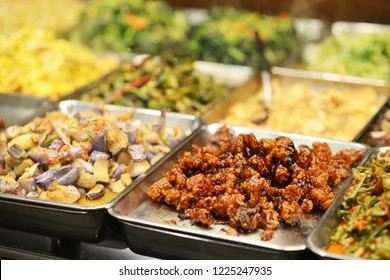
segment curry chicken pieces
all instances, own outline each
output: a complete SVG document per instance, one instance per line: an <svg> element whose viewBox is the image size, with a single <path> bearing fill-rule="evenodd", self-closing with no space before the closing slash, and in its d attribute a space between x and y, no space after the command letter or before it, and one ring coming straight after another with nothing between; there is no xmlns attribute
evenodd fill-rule
<svg viewBox="0 0 390 280"><path fill-rule="evenodd" d="M227 234L236 235L240 232L251 232L262 228L261 240L270 240L280 224L294 225L299 223L304 214L316 209L327 209L334 200L336 195L334 187L351 174L350 167L362 159L364 152L352 149L342 150L333 155L328 144L316 142L312 144L312 148L303 144L296 148L292 140L282 136L272 139L258 139L252 134L241 134L235 137L227 127L222 127L210 141L214 145L206 146L193 145L192 151L184 152L172 168L166 172L165 176L150 186L147 194L154 200L166 203L175 207L180 212L179 217L183 219L190 219L192 223L210 227L215 223L225 223L230 225Z"/></svg>

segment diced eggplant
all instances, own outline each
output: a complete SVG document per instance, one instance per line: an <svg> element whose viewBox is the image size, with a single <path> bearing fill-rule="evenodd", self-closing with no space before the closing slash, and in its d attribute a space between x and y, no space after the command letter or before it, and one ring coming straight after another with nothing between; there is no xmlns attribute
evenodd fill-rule
<svg viewBox="0 0 390 280"><path fill-rule="evenodd" d="M119 164L115 170L112 176L111 177L115 179L121 178L120 177L121 175L126 172L127 168L127 165L123 164Z"/></svg>
<svg viewBox="0 0 390 280"><path fill-rule="evenodd" d="M22 178L18 180L18 181L22 189L26 190L28 194L29 193L31 192L35 192L37 191L37 187L35 183L34 178Z"/></svg>
<svg viewBox="0 0 390 280"><path fill-rule="evenodd" d="M159 134L157 132L150 130L151 131L147 131L143 136L142 141L147 143L154 144L160 143L161 141Z"/></svg>
<svg viewBox="0 0 390 280"><path fill-rule="evenodd" d="M100 184L96 184L96 186L91 189L85 194L85 198L88 200L93 200L101 198L104 194L105 193L105 189L104 185Z"/></svg>
<svg viewBox="0 0 390 280"><path fill-rule="evenodd" d="M125 189L125 188L131 184L132 180L132 179L129 174L125 173L121 175L120 179L116 181L109 184L108 187L112 192L119 193Z"/></svg>
<svg viewBox="0 0 390 280"><path fill-rule="evenodd" d="M127 146L128 142L127 136L124 131L123 131L116 126L111 124L107 124L107 130L106 137L108 150L110 151L112 155L116 155L119 151Z"/></svg>
<svg viewBox="0 0 390 280"><path fill-rule="evenodd" d="M94 136L92 142L92 149L98 151L107 153L108 151L106 143L106 129L103 129L102 131Z"/></svg>
<svg viewBox="0 0 390 280"><path fill-rule="evenodd" d="M27 153L23 150L21 146L16 143L15 143L7 149L7 151L12 157L16 159L23 160L27 158Z"/></svg>
<svg viewBox="0 0 390 280"><path fill-rule="evenodd" d="M54 201L66 203L74 203L81 197L79 192L77 188L76 187L72 185L66 186L58 184L58 180L54 180L50 186L47 191L43 191L40 195L39 199L44 199Z"/></svg>
<svg viewBox="0 0 390 280"><path fill-rule="evenodd" d="M35 177L34 178L36 184L45 189L51 184L54 180L63 176L70 171L72 167L70 166L63 166L63 167L52 169L45 172Z"/></svg>
<svg viewBox="0 0 390 280"><path fill-rule="evenodd" d="M108 187L111 191L115 193L119 193L123 190L124 190L126 186L124 185L122 181L119 180L109 184Z"/></svg>
<svg viewBox="0 0 390 280"><path fill-rule="evenodd" d="M104 152L96 151L92 151L91 155L90 156L90 161L91 163L95 163L96 160L101 159L109 159L111 157L110 154Z"/></svg>
<svg viewBox="0 0 390 280"><path fill-rule="evenodd" d="M24 126L10 126L7 128L6 128L5 132L7 139L11 139L23 134L30 133L32 130L34 125L33 123L29 123Z"/></svg>
<svg viewBox="0 0 390 280"><path fill-rule="evenodd" d="M129 174L125 173L121 175L120 179L125 186L127 186L131 184L133 180L132 179Z"/></svg>
<svg viewBox="0 0 390 280"><path fill-rule="evenodd" d="M128 142L131 144L135 144L137 139L134 133L132 132L126 132L127 138L128 138Z"/></svg>
<svg viewBox="0 0 390 280"><path fill-rule="evenodd" d="M58 177L57 178L59 184L62 185L73 185L79 180L80 176L80 168L76 167L72 167L69 171L62 176Z"/></svg>
<svg viewBox="0 0 390 280"><path fill-rule="evenodd" d="M56 139L50 144L49 149L52 150L59 151L65 144L62 140Z"/></svg>
<svg viewBox="0 0 390 280"><path fill-rule="evenodd" d="M17 165L20 164L21 160L16 159L11 156L7 153L4 157L4 164L6 168L6 169L11 170Z"/></svg>
<svg viewBox="0 0 390 280"><path fill-rule="evenodd" d="M145 148L142 144L137 144L139 145L130 145L128 149L129 149L132 159L136 162L142 161L147 158L147 156Z"/></svg>
<svg viewBox="0 0 390 280"><path fill-rule="evenodd" d="M49 149L44 148L39 146L37 146L30 149L27 154L30 158L36 162L41 164L46 165L59 161L60 157L57 151Z"/></svg>
<svg viewBox="0 0 390 280"><path fill-rule="evenodd" d="M16 193L20 191L21 188L19 183L12 177L8 174L4 176L0 176L0 193L16 194Z"/></svg>
<svg viewBox="0 0 390 280"><path fill-rule="evenodd" d="M147 159L145 159L143 160L138 162L134 162L134 164L130 167L128 168L127 173L133 178L137 177L142 174L146 172L150 167L151 166Z"/></svg>
<svg viewBox="0 0 390 280"><path fill-rule="evenodd" d="M118 153L116 161L119 164L129 165L133 160L132 153L130 152L130 148L128 149L123 149Z"/></svg>
<svg viewBox="0 0 390 280"><path fill-rule="evenodd" d="M95 175L87 173L82 167L80 170L80 175L78 181L74 184L77 186L86 189L91 189L96 185L97 181L97 179Z"/></svg>
<svg viewBox="0 0 390 280"><path fill-rule="evenodd" d="M23 134L18 136L14 138L8 143L8 147L10 147L15 144L18 144L23 150L27 150L31 148L36 146L39 140L40 136L40 134L36 133L26 133L28 134Z"/></svg>
<svg viewBox="0 0 390 280"><path fill-rule="evenodd" d="M79 159L76 159L71 163L72 167L80 167L84 169L87 173L93 173L93 164L90 163L82 159L78 158Z"/></svg>
<svg viewBox="0 0 390 280"><path fill-rule="evenodd" d="M107 183L110 181L109 174L109 162L108 160L103 158L100 158L96 160L94 164L94 171L93 173L96 178L97 182Z"/></svg>
<svg viewBox="0 0 390 280"><path fill-rule="evenodd" d="M40 137L38 142L38 146L45 146L47 145L49 140L50 140L48 136L53 132L53 129L49 129L43 133ZM56 139L53 141L57 140L63 142L60 140Z"/></svg>
<svg viewBox="0 0 390 280"><path fill-rule="evenodd" d="M23 174L26 170L28 168L34 165L34 162L30 159L25 159L19 164L14 167L14 171L17 177Z"/></svg>
<svg viewBox="0 0 390 280"><path fill-rule="evenodd" d="M66 144L71 144L71 140L69 127L65 124L59 121L51 121L52 125L55 131L62 141Z"/></svg>
<svg viewBox="0 0 390 280"><path fill-rule="evenodd" d="M151 165L153 165L165 155L162 153L158 153L152 157L149 161Z"/></svg>

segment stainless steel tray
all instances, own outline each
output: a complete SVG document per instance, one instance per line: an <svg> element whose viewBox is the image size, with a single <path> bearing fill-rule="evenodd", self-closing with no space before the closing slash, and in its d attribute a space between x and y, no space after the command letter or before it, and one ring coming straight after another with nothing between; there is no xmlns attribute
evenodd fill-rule
<svg viewBox="0 0 390 280"><path fill-rule="evenodd" d="M385 105L389 95L390 89L385 82L381 81L329 73L325 73L296 69L281 67L273 67L271 73L271 77L277 81L278 86L277 90L281 90L284 95L288 98L288 90L293 86L301 87L311 93L322 93L331 91L341 95L345 92L351 92L358 91L363 93L368 88L372 89L378 96L378 103L376 111L367 116L367 123L361 123L360 128L356 127L356 134L345 140L348 141L357 141L369 128L375 120L379 112ZM249 106L249 102L245 103L245 100L253 100L259 104L253 106L261 107L261 88L262 86L260 77L254 77L216 103L200 116L208 123L223 122L229 115L229 111L234 109L237 104L243 103L240 108L244 110L244 104ZM256 116L250 115L244 116L242 120L240 116L244 112L252 112L255 110L246 110L237 115L234 121L234 125L250 126L261 129L262 127L249 122L247 118L253 118ZM294 127L295 131L289 128L291 133L295 133L304 134L297 130L303 127ZM278 114L278 112L271 110L270 114ZM284 123L278 122L279 126L278 131ZM302 117L303 121L311 121L306 118ZM286 126L282 131L288 131ZM277 128L269 128L273 131Z"/></svg>
<svg viewBox="0 0 390 280"><path fill-rule="evenodd" d="M117 229L115 224L107 213L107 209L113 205L132 188L137 184L137 182L144 174L137 178L124 190L108 203L97 206L84 206L73 204L59 203L51 201L32 199L6 194L0 194L0 227L15 229L62 238L90 242L97 242L103 240L107 234ZM194 116L175 113L166 113L166 127L174 127L178 125L192 132L200 128L202 124L202 120ZM144 109L135 109L118 106L109 105L104 108L114 114L131 110L134 110L134 116L143 122L150 122L158 119L160 115L159 111ZM83 112L94 109L98 106L92 103L70 100L61 102L57 105L63 113L78 112ZM148 170L145 174L152 171ZM164 156L169 156L169 153Z"/></svg>
<svg viewBox="0 0 390 280"><path fill-rule="evenodd" d="M356 258L344 255L333 253L326 251L326 248L329 244L330 238L336 229L340 221L337 215L337 211L340 204L348 188L343 188L339 195L323 216L319 222L317 227L309 234L307 241L307 248L316 254L321 258L330 259L355 260L360 258ZM380 147L372 149L365 159L360 165L366 165L370 163L372 158L373 160L379 153L390 149L388 145L387 147Z"/></svg>
<svg viewBox="0 0 390 280"><path fill-rule="evenodd" d="M21 125L26 123L35 117L40 116L51 109L53 105L49 100L42 98L35 97L31 96L26 96L14 94L4 94L0 93L0 118L2 118L7 126L16 125Z"/></svg>
<svg viewBox="0 0 390 280"><path fill-rule="evenodd" d="M280 259L288 259L307 258L306 243L306 238L315 226L323 213L314 213L305 217L299 226L285 227L280 225L271 241L261 241L259 232L230 236L221 231L227 226L215 225L209 229L191 225L190 221L177 219L178 212L169 207L151 200L147 195L147 191L152 184L162 177L165 173L176 161L182 152L191 150L193 144L202 145L208 145L209 138L224 124L215 123L204 126L184 142L180 148L144 178L112 208L108 209L109 214L116 218L121 226L128 244L131 250L143 254L165 258L173 258L208 259L214 258L218 259L235 258ZM333 152L348 148L364 149L367 153L369 149L366 145L349 142L343 142L292 134L273 132L236 126L229 126L235 134L253 132L257 138L272 138L282 135L292 138L297 148L300 144L310 145L315 141L320 141L328 143ZM349 182L346 178L339 186L341 188ZM173 220L176 224L165 222Z"/></svg>
<svg viewBox="0 0 390 280"><path fill-rule="evenodd" d="M30 233L29 232L0 228L0 235L2 238L0 241L0 259L13 259L17 260L36 259L58 259L81 260L130 260L134 259L139 260L150 259L152 258L136 254L129 250L126 244L121 237L119 232L108 237L104 241L97 243L92 243L66 240Z"/></svg>

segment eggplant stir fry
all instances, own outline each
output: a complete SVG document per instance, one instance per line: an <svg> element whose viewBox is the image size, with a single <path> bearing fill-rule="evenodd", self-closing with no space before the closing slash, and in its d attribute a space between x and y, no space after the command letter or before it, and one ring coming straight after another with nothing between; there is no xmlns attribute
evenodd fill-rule
<svg viewBox="0 0 390 280"><path fill-rule="evenodd" d="M42 118L38 117L24 126L10 126L0 133L0 193L12 194L25 197L42 199L65 203L75 203L83 205L97 205L105 203L111 200L122 191L137 177L142 174L189 133L180 127L169 128L165 126L165 112L163 111L159 122L142 123L139 119L133 118L133 111L116 115L110 114L102 109L87 113L65 114L58 111L49 112Z"/></svg>
<svg viewBox="0 0 390 280"><path fill-rule="evenodd" d="M80 98L81 100L93 102L103 102L109 104L121 105L137 107L171 111L197 115L205 111L208 106L230 91L231 87L216 82L213 76L195 70L192 59L186 60L177 60L170 57L160 58L148 56L139 64L131 63L123 63L116 72L99 83L94 87L82 94Z"/></svg>
<svg viewBox="0 0 390 280"><path fill-rule="evenodd" d="M377 159L372 160L371 166L354 168L354 181L343 199L338 212L341 221L331 238L327 251L365 259L390 259L390 157L389 150L378 154Z"/></svg>

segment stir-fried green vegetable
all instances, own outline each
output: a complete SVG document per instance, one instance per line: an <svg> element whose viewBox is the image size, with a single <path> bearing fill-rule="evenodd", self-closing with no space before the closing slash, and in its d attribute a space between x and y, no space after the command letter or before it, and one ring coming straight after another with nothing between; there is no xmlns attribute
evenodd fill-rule
<svg viewBox="0 0 390 280"><path fill-rule="evenodd" d="M372 160L371 166L365 167L359 167L354 170L354 181L343 200L338 211L341 221L331 238L331 243L327 251L335 252L356 257L368 259L390 259L390 164L389 157L387 156Z"/></svg>
<svg viewBox="0 0 390 280"><path fill-rule="evenodd" d="M120 52L129 52L147 54L160 54L162 50L178 51L186 40L187 32L188 28L186 19L182 13L173 10L166 2L159 0L97 0L89 2L81 16L78 24L74 30L68 35L72 38L85 43L96 49Z"/></svg>
<svg viewBox="0 0 390 280"><path fill-rule="evenodd" d="M288 15L274 16L261 14L244 10L240 10L229 6L215 6L210 11L208 19L194 29L191 35L191 40L189 46L190 52L202 60L231 64L255 66L259 60L259 55L256 48L255 31L257 31L262 40L266 43L266 55L272 64L277 65L282 63L289 55L297 41L294 34L293 21Z"/></svg>
<svg viewBox="0 0 390 280"><path fill-rule="evenodd" d="M216 83L213 76L195 70L192 61L187 60L165 59L160 59L156 57L148 57L139 64L126 63L121 65L119 70L110 77L100 83L89 91L85 92L80 98L87 101L108 103L112 104L154 109L161 109L165 108L168 111L179 112L198 115L206 109L209 104L218 99L229 91L229 87L225 85Z"/></svg>

